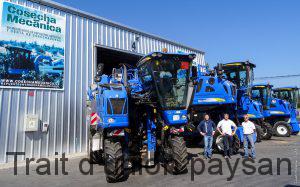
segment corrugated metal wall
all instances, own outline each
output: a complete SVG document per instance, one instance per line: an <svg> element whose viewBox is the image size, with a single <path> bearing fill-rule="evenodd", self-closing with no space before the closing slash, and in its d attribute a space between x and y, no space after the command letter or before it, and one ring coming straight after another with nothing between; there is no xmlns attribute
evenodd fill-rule
<svg viewBox="0 0 300 187"><path fill-rule="evenodd" d="M66 39L65 62L65 68L64 91L48 90L6 89L0 89L0 161L1 163L10 162L14 159L6 156L6 151L17 151L26 153L25 157L19 157L22 159L29 157L45 157L53 155L57 152L60 154L64 152L68 154L79 152L86 152L87 142L87 128L85 115L86 97L86 91L92 80L94 68L93 67L93 50L95 44L131 51L131 46L136 37L139 36L139 42L137 42L137 53L146 54L152 51L160 51L165 47L171 52L183 51L189 53L197 53L196 61L204 65L204 58L203 53L189 50L183 47L177 46L164 40L160 40L155 37L151 38L148 34L134 32L130 29L126 30L122 27L113 24L109 25L105 22L92 20L56 9L47 7L30 1L20 0L13 0L9 2L16 3L55 14L66 16ZM27 114L38 114L41 121L46 121L50 124L48 133L36 132L24 132L24 116Z"/></svg>

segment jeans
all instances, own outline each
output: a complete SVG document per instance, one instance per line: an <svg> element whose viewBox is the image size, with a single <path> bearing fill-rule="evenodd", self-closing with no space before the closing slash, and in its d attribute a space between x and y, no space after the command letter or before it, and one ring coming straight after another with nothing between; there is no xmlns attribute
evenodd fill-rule
<svg viewBox="0 0 300 187"><path fill-rule="evenodd" d="M213 140L213 136L211 136L205 135L204 138L205 147L204 148L204 156L207 157L211 157L212 155L212 148Z"/></svg>
<svg viewBox="0 0 300 187"><path fill-rule="evenodd" d="M223 139L224 147L224 156L231 156L232 154L232 149L233 137L229 135L225 134L227 135L224 135Z"/></svg>
<svg viewBox="0 0 300 187"><path fill-rule="evenodd" d="M248 140L251 146L251 155L254 159L256 155L254 142L253 139L253 134L244 134L244 156L247 157L248 157Z"/></svg>

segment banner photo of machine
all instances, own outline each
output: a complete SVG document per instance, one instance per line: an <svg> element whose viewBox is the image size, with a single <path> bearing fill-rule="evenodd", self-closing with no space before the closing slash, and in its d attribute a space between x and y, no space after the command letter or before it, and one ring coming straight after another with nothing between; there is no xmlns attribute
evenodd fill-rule
<svg viewBox="0 0 300 187"><path fill-rule="evenodd" d="M31 8L0 0L0 12L1 16L0 29L0 87L38 88L45 89L64 89L64 76L65 52L65 32L66 18L63 16L51 14L47 12Z"/></svg>

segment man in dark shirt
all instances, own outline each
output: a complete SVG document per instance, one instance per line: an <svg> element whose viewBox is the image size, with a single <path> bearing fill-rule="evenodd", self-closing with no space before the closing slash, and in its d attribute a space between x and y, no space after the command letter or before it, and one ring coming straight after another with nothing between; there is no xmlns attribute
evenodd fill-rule
<svg viewBox="0 0 300 187"><path fill-rule="evenodd" d="M205 147L204 148L204 158L207 159L207 158L211 158L212 154L212 151L213 137L215 133L216 126L215 124L210 118L208 114L205 114L204 116L204 120L200 122L200 123L197 128L201 135L204 136Z"/></svg>

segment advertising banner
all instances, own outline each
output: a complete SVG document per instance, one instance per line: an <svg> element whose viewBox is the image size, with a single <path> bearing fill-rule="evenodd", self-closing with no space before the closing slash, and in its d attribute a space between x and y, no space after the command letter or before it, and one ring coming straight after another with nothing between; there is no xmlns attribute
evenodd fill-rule
<svg viewBox="0 0 300 187"><path fill-rule="evenodd" d="M0 87L36 88L47 89L64 89L64 84L65 45L65 31L66 19L64 16L56 15L43 11L31 8L0 0L0 12L1 16L0 27Z"/></svg>

